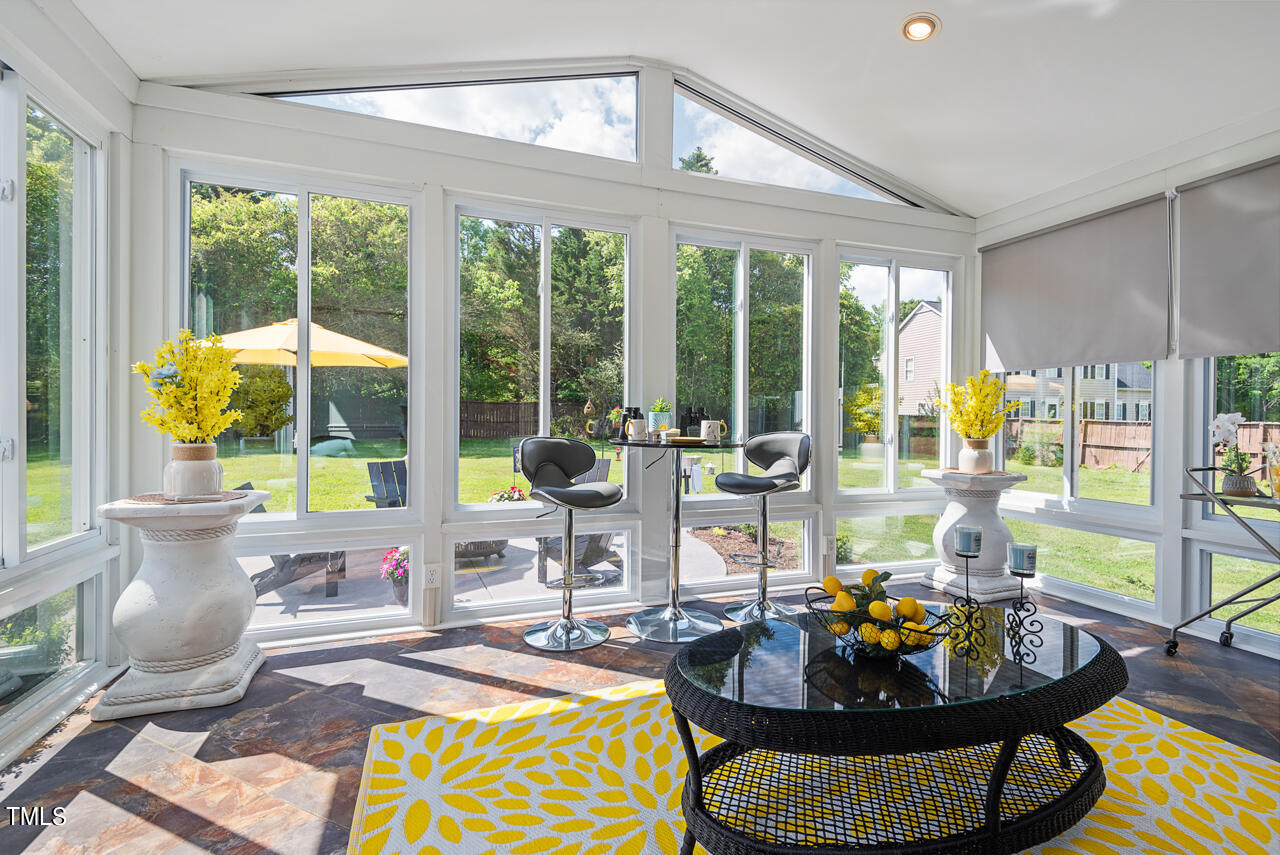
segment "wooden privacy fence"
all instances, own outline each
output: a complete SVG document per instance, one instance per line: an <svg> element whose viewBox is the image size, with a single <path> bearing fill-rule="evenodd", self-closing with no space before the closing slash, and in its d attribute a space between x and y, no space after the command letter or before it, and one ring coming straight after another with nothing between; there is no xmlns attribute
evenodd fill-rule
<svg viewBox="0 0 1280 855"><path fill-rule="evenodd" d="M539 431L539 408L537 402L506 402L460 401L459 432L460 439L497 439L506 440L520 437L537 435ZM580 427L584 434L587 421L594 419L598 425L597 433L603 432L605 423L604 416L598 413L592 416L582 414L583 404L572 402L555 402L552 406L552 420L567 416L573 418L575 426Z"/></svg>
<svg viewBox="0 0 1280 855"><path fill-rule="evenodd" d="M1121 468L1135 472L1150 468L1152 426L1149 421L1087 420L1081 420L1077 436L1077 453L1081 466L1094 469ZM1061 446L1063 441L1062 421L1054 419L1007 419L1005 426L1006 453L1012 453L1026 442ZM1280 422L1246 422L1240 426L1237 437L1240 449L1250 455L1252 468L1263 464L1263 443L1280 441ZM1217 454L1215 463L1221 463L1221 454Z"/></svg>

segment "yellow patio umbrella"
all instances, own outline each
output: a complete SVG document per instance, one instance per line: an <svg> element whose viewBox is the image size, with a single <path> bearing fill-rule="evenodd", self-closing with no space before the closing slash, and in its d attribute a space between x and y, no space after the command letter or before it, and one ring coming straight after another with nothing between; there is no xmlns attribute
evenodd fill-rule
<svg viewBox="0 0 1280 855"><path fill-rule="evenodd" d="M240 364L258 364L288 366L297 366L298 327L296 318L222 336L222 346L234 352L233 362ZM310 326L310 362L312 366L341 366L398 368L408 366L408 360L405 356L349 336L332 331L312 322Z"/></svg>

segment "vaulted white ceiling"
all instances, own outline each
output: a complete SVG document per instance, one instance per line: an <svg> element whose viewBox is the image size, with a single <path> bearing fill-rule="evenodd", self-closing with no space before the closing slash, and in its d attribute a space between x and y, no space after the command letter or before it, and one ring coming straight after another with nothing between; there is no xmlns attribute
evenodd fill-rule
<svg viewBox="0 0 1280 855"><path fill-rule="evenodd" d="M650 57L689 69L859 158L904 178L966 214L982 215L1199 136L1280 110L1280 2L1105 0L637 0L628 3L593 0L361 0L175 0L74 0L79 9L142 79L217 78L278 71L406 66L630 55ZM909 43L898 34L902 19L916 11L932 11L942 19L941 31L928 43Z"/></svg>

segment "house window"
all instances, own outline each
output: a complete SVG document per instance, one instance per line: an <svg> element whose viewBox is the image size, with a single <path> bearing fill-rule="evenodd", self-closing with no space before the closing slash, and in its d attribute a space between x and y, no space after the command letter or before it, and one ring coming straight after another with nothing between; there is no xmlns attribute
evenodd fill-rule
<svg viewBox="0 0 1280 855"><path fill-rule="evenodd" d="M1280 439L1280 352L1271 352L1218 357L1209 361L1209 397L1208 406L1210 414L1223 413L1240 413L1245 420L1237 431L1237 443L1242 451L1250 456L1250 469L1262 464L1263 443ZM1275 520L1275 513L1266 509L1241 507L1236 509L1242 516ZM1206 426L1203 441L1205 465L1221 464L1221 455L1213 451L1209 444Z"/></svg>
<svg viewBox="0 0 1280 855"><path fill-rule="evenodd" d="M1076 498L1140 505L1151 504L1152 428L1137 422L1125 422L1125 405L1111 398L1096 397L1083 401L1083 395L1118 395L1119 378L1125 378L1126 389L1142 388L1142 383L1153 385L1154 371L1141 363L1124 363L1113 366L1109 364L1086 366L1078 371L1082 376L1085 368L1091 368L1095 376L1093 382L1076 384L1075 394L1079 415L1074 424L1076 456L1075 491Z"/></svg>
<svg viewBox="0 0 1280 855"><path fill-rule="evenodd" d="M629 161L636 161L637 74L488 82L287 94L275 96L288 101L372 116Z"/></svg>
<svg viewBox="0 0 1280 855"><path fill-rule="evenodd" d="M463 214L458 217L458 315L459 321L457 503L487 503L496 492L524 481L515 463L515 450L523 437L535 435L571 437L591 442L612 461L614 455L606 449L612 408L622 405L625 380L624 337L628 235L619 231L563 226L549 216L523 220ZM623 483L623 461L614 459L606 480Z"/></svg>
<svg viewBox="0 0 1280 855"><path fill-rule="evenodd" d="M779 133L767 129L738 115L732 109L677 82L674 98L673 129L673 169L682 171L815 191L896 204L906 204L902 200L847 168L813 153Z"/></svg>
<svg viewBox="0 0 1280 855"><path fill-rule="evenodd" d="M904 381L911 382L915 380L915 359L910 357L905 359L904 364Z"/></svg>

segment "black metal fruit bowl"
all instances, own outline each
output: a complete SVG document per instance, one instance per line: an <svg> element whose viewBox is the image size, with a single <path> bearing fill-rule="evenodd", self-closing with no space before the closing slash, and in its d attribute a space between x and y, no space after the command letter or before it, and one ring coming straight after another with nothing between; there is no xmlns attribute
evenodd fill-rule
<svg viewBox="0 0 1280 855"><path fill-rule="evenodd" d="M952 626L945 618L927 609L920 628L905 628L901 619L885 621L873 617L864 610L840 611L832 609L835 597L821 588L811 587L805 590L806 606L810 614L841 643L859 654L874 658L886 658L923 652L937 645L951 633ZM888 597L889 602L896 602L898 598Z"/></svg>

